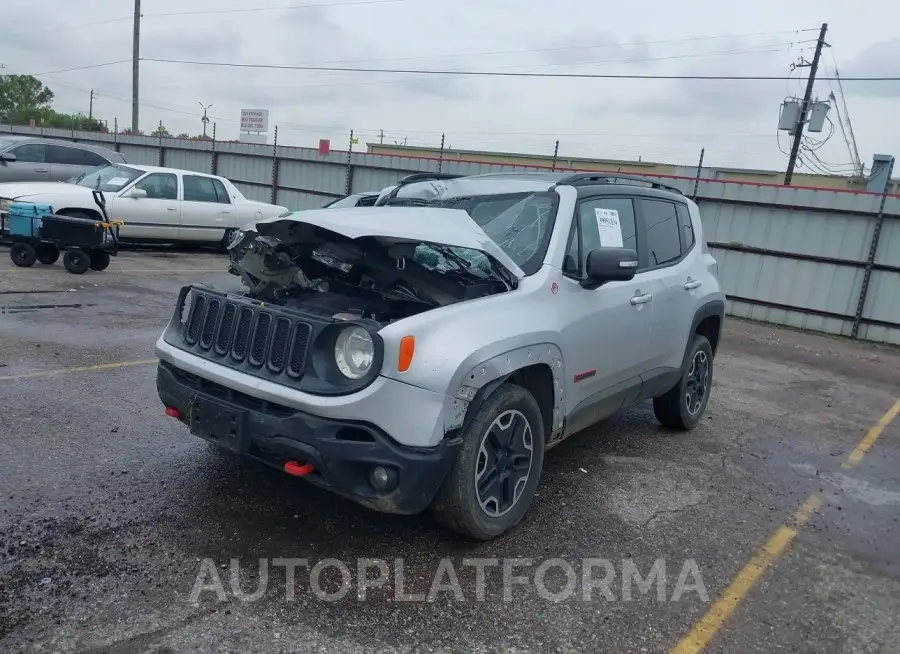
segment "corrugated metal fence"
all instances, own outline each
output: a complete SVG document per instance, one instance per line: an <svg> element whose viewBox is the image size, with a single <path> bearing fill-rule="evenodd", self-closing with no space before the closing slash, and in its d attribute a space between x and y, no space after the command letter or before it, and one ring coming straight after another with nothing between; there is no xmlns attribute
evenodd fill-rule
<svg viewBox="0 0 900 654"><path fill-rule="evenodd" d="M673 177L660 180L696 198L701 208L707 240L720 264L720 277L729 299L728 312L732 315L879 342L900 344L900 196ZM0 131L82 141L117 149L131 163L165 166L218 174L231 179L248 198L280 204L293 209L313 209L347 193L381 189L414 172L438 171L467 174L536 170L530 167L339 152L322 155L316 149L226 142L184 140L5 126Z"/></svg>

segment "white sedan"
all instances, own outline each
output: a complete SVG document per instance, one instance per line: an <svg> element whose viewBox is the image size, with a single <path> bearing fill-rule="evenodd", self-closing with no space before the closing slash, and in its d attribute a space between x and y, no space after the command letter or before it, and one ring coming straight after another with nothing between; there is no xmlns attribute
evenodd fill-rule
<svg viewBox="0 0 900 654"><path fill-rule="evenodd" d="M109 219L123 221L119 236L126 241L212 243L228 244L235 233L246 224L289 212L285 207L248 200L231 182L223 177L176 169L127 164L115 164L91 170L66 182L0 183L0 210L6 210L9 203L13 201L50 205L56 214L101 219L91 191L97 189L104 191Z"/></svg>

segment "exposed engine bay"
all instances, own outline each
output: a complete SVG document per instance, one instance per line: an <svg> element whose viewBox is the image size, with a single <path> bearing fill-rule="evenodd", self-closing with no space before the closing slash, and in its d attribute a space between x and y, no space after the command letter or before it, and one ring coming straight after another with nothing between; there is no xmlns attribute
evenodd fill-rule
<svg viewBox="0 0 900 654"><path fill-rule="evenodd" d="M417 241L368 236L353 239L327 229L295 220L285 220L258 224L240 233L229 246L229 272L241 278L247 296L269 303L301 309L319 315L348 320L371 319L385 324L441 306L507 291L516 286L516 279L481 251Z"/></svg>

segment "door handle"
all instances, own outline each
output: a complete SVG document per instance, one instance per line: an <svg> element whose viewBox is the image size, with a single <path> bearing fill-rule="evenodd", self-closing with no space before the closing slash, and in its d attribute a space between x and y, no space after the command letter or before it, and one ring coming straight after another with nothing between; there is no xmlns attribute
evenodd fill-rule
<svg viewBox="0 0 900 654"><path fill-rule="evenodd" d="M177 208L172 207L168 207L166 211L173 212L177 211Z"/></svg>
<svg viewBox="0 0 900 654"><path fill-rule="evenodd" d="M49 169L45 168L37 168L36 167L35 172L40 173L45 173L49 172Z"/></svg>
<svg viewBox="0 0 900 654"><path fill-rule="evenodd" d="M232 213L232 210L228 209L226 209L219 212L222 214L228 214Z"/></svg>
<svg viewBox="0 0 900 654"><path fill-rule="evenodd" d="M633 296L630 300L631 305L639 305L647 303L652 300L652 294L645 294L643 295L637 295Z"/></svg>
<svg viewBox="0 0 900 654"><path fill-rule="evenodd" d="M693 280L688 277L688 281L684 285L684 290L693 290L701 286L702 282L698 280Z"/></svg>

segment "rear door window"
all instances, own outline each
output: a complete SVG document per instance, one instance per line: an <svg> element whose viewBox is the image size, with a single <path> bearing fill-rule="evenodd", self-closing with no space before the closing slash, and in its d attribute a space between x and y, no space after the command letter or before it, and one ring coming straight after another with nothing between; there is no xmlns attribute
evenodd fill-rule
<svg viewBox="0 0 900 654"><path fill-rule="evenodd" d="M184 193L184 201L226 204L230 204L230 199L223 183L213 178L190 175L183 175Z"/></svg>
<svg viewBox="0 0 900 654"><path fill-rule="evenodd" d="M647 253L647 267L651 268L668 264L676 261L682 257L679 220L677 216L675 203L661 200L640 199L646 233Z"/></svg>
<svg viewBox="0 0 900 654"><path fill-rule="evenodd" d="M87 164L82 150L77 148L57 145L48 145L46 149L47 158L47 162L52 164L65 165L85 166Z"/></svg>

